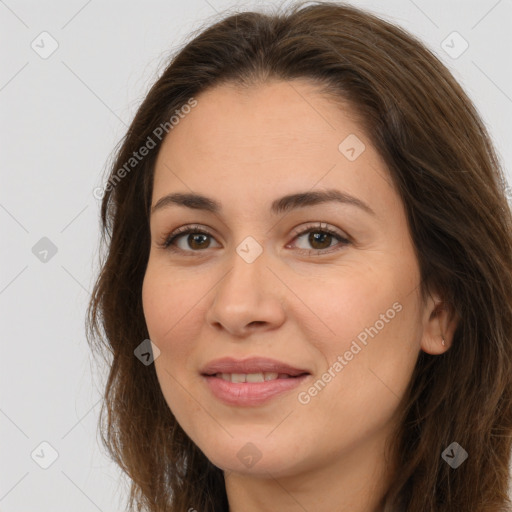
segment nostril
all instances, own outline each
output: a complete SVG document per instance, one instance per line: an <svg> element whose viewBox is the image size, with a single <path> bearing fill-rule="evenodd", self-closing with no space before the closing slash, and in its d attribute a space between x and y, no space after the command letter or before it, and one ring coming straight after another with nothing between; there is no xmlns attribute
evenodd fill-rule
<svg viewBox="0 0 512 512"><path fill-rule="evenodd" d="M265 323L264 321L254 321L250 323L249 326L253 326L262 324L266 324Z"/></svg>

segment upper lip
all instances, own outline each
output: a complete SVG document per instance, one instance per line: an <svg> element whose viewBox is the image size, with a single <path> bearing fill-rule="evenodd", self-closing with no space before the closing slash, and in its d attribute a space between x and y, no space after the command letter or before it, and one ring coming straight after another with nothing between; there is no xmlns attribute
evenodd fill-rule
<svg viewBox="0 0 512 512"><path fill-rule="evenodd" d="M208 362L201 370L202 375L213 375L220 373L233 374L231 373L245 374L254 373L273 372L281 374L287 374L291 376L297 376L305 373L309 373L307 370L295 367L280 361L264 357L253 357L241 360L233 358L227 357L218 359Z"/></svg>

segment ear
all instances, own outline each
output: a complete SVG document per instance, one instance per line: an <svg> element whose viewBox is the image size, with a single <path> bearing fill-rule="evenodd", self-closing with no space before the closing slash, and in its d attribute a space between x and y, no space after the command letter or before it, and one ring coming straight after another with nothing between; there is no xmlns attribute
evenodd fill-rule
<svg viewBox="0 0 512 512"><path fill-rule="evenodd" d="M439 355L447 351L453 343L453 336L459 321L459 319L452 305L445 302L437 295L433 297L430 295L424 308L423 325L423 332L420 345L422 350L428 354ZM445 345L443 345L443 337L445 341Z"/></svg>

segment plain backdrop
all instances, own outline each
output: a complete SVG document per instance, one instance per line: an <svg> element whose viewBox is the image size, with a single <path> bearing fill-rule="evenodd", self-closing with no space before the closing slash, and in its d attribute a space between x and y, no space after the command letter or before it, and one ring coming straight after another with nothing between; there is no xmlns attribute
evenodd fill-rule
<svg viewBox="0 0 512 512"><path fill-rule="evenodd" d="M2 348L0 375L0 512L123 511L128 482L102 451L97 430L103 379L92 358L85 338L84 317L97 267L99 235L99 203L92 191L101 184L111 151L123 135L144 95L163 69L170 54L183 45L193 31L214 20L223 12L270 6L273 2L228 2L221 0L154 1L142 2L82 0L44 2L0 0L0 110L1 157L0 220L2 239L0 285ZM390 0L386 1L352 0L352 4L366 8L418 35L443 61L472 98L491 133L510 182L512 155L512 68L509 61L512 44L512 2L508 0ZM454 41L448 54L445 40Z"/></svg>

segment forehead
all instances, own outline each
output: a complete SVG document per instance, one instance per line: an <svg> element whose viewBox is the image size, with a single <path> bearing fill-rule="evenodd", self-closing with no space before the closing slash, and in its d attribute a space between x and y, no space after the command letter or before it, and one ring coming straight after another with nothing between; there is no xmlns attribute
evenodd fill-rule
<svg viewBox="0 0 512 512"><path fill-rule="evenodd" d="M370 185L374 189L388 185L383 163L362 129L353 110L329 98L314 84L302 81L278 81L242 88L227 83L210 89L196 97L197 105L187 114L183 116L164 140L157 159L155 170L153 205L161 194L184 189L209 195L210 190L221 191L225 198L232 189L233 196L242 194L245 200L251 200L251 191L260 191L269 198L277 195L276 188L290 190L309 190L316 186L341 188L347 192L367 196ZM339 148L347 140L357 140L364 149L356 159L351 161Z"/></svg>
<svg viewBox="0 0 512 512"><path fill-rule="evenodd" d="M285 154L290 150L297 150L297 144L327 148L337 150L336 140L344 133L361 132L361 128L356 121L356 117L348 104L343 107L321 93L319 87L309 82L298 81L276 81L244 87L228 84L217 86L202 93L196 98L198 105L180 121L164 142L165 146L172 148L189 147L193 142L197 144L196 151L219 155L232 154L234 150L255 150L259 148Z"/></svg>

